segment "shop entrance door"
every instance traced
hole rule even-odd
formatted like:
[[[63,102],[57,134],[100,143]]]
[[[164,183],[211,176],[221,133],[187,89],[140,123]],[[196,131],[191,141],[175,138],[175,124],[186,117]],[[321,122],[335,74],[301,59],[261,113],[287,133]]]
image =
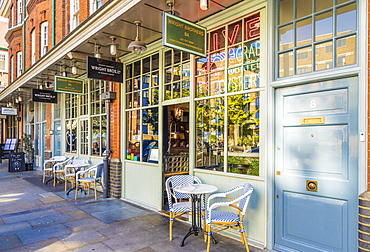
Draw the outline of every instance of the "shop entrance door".
[[[275,249],[282,251],[357,251],[357,207],[358,185],[358,131],[357,78],[344,79],[277,89],[276,94],[275,191]]]

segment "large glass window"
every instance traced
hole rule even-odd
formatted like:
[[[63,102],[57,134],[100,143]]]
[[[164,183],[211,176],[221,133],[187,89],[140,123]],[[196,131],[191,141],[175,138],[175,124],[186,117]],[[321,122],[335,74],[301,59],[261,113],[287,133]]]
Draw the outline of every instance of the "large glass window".
[[[166,51],[164,56],[165,66],[165,72],[164,77],[165,75],[164,84],[164,100],[168,100],[185,97],[190,97],[190,53],[180,51],[171,49],[173,50]]]
[[[66,135],[65,137],[66,141],[66,150],[64,151],[71,153],[76,153],[77,151],[77,122],[78,124],[77,117],[77,112],[78,96],[73,94],[66,94],[65,104],[66,106],[66,119],[65,123]]]
[[[155,54],[127,65],[126,68],[126,99],[127,141],[126,159],[137,161],[145,161],[158,162],[158,149],[158,114],[159,92],[159,54]]]
[[[260,70],[260,15],[257,13],[223,26],[209,33],[209,49],[206,57],[196,59],[196,70],[196,128],[197,132],[196,143],[196,168],[208,169],[218,171],[254,175],[259,176],[259,122]]]
[[[356,64],[357,24],[357,8],[356,1],[334,1],[338,4],[333,6],[333,1],[309,0],[305,1],[299,0],[281,0],[278,4],[278,18],[277,22],[278,40],[278,77],[284,77],[336,67],[341,67],[347,65]]]
[[[21,0],[17,0],[17,24],[21,24],[21,23],[23,20],[23,1]]]

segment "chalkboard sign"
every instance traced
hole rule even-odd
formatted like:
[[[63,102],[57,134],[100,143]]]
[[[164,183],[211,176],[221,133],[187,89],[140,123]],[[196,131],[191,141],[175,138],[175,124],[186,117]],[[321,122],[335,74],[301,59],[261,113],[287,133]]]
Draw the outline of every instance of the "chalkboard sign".
[[[9,172],[16,172],[25,171],[25,163],[24,152],[15,152],[9,154]]]

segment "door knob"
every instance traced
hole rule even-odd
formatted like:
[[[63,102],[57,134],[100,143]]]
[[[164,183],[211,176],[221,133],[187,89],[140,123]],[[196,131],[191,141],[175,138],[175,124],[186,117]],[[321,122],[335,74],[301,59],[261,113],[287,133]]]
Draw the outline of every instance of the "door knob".
[[[307,180],[306,183],[306,190],[309,191],[317,192],[318,188],[318,183],[317,181]]]

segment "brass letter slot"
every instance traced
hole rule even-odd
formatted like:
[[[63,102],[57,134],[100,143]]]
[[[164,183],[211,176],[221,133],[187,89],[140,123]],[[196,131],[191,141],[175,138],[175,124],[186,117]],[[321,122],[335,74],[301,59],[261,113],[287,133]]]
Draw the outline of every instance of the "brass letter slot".
[[[317,192],[318,190],[318,183],[317,181],[307,180],[306,181],[306,190],[309,191]]]
[[[311,117],[309,118],[303,118],[301,119],[301,123],[302,125],[313,124],[324,124],[325,118],[323,117]]]

